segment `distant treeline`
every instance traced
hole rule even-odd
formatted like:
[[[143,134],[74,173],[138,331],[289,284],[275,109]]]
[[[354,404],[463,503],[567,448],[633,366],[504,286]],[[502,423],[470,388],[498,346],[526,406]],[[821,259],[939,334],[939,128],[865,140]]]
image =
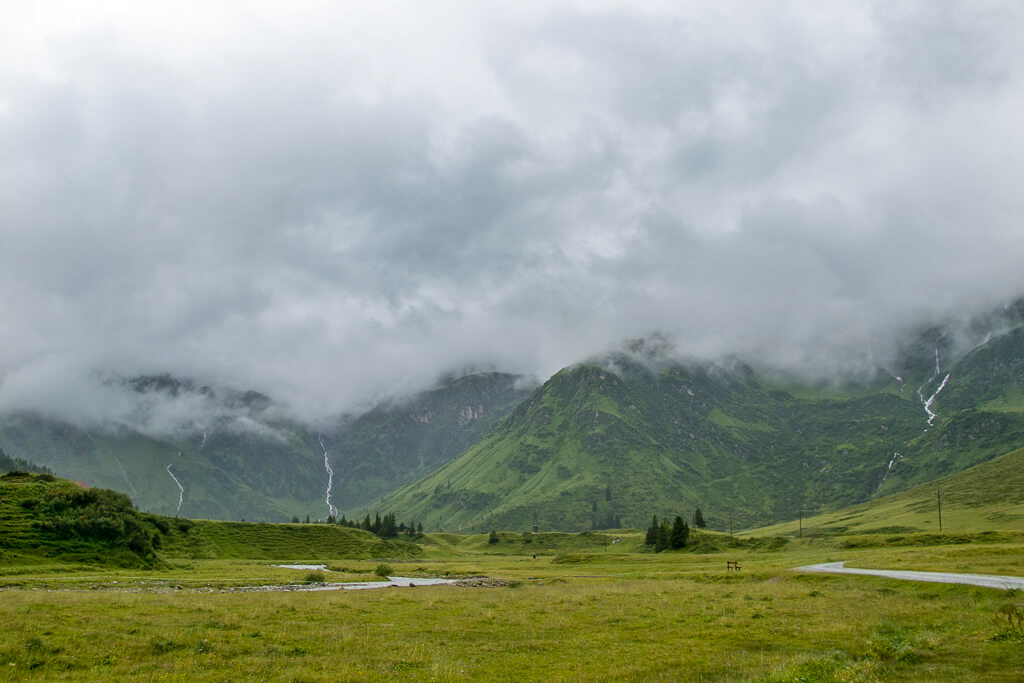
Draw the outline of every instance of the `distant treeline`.
[[[423,535],[423,528],[422,523],[411,522],[407,524],[403,522],[397,522],[395,513],[387,513],[382,517],[378,512],[373,519],[367,514],[362,521],[349,520],[343,515],[339,520],[330,515],[323,523],[319,520],[312,522],[307,514],[304,523],[322,523],[333,524],[368,531],[382,538],[394,538],[404,534],[414,538]],[[295,516],[290,520],[294,523],[300,523],[299,517]]]
[[[54,474],[50,469],[44,466],[40,466],[23,459],[9,456],[0,449],[0,472],[13,472],[18,471],[42,474]]]

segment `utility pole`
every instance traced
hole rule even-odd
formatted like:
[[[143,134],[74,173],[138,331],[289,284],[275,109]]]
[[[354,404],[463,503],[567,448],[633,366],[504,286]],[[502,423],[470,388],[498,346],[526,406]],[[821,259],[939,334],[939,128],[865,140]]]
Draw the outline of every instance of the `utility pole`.
[[[938,517],[939,528],[940,534],[942,531],[941,505],[941,490],[937,487],[937,495]]]
[[[798,537],[802,539],[802,508],[800,508],[799,513],[799,528]]]

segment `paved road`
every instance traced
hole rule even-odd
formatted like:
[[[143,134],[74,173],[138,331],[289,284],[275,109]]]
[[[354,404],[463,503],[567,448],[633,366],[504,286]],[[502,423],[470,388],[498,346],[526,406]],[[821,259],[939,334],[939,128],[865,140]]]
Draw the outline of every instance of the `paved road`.
[[[799,567],[795,571],[821,573],[854,574],[878,576],[901,580],[964,584],[1008,590],[1013,589],[1024,590],[1024,577],[989,575],[917,571],[860,569],[844,567],[845,561],[828,563]]]

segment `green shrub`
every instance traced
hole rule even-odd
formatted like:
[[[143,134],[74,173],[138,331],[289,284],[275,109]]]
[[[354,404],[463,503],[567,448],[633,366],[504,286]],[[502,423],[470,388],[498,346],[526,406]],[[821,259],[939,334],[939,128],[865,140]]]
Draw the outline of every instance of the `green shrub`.
[[[375,574],[380,577],[386,578],[393,573],[393,569],[389,564],[385,563],[379,563],[375,569]]]

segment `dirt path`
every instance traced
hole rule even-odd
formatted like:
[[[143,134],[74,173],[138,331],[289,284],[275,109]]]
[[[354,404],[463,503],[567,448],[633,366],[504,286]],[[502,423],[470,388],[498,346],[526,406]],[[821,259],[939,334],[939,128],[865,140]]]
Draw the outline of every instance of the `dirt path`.
[[[795,571],[820,573],[853,574],[878,576],[900,580],[963,584],[1007,590],[1015,589],[1024,591],[1024,578],[1020,577],[991,575],[895,570],[882,570],[847,568],[844,562],[833,562],[799,567]]]

